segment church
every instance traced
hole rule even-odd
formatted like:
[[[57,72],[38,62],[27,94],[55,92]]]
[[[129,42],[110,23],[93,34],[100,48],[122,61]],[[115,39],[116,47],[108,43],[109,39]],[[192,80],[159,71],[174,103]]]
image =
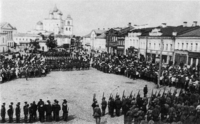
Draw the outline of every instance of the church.
[[[32,34],[37,35],[42,34],[46,36],[52,34],[54,35],[56,40],[57,40],[57,44],[58,46],[62,46],[64,45],[68,47],[70,46],[71,39],[73,36],[73,20],[70,15],[64,18],[63,15],[63,13],[56,6],[51,10],[50,9],[49,13],[48,17],[41,21],[38,21],[36,24],[35,29],[32,30],[27,32],[26,34],[28,35]],[[17,36],[20,36],[20,34],[16,34],[17,39],[24,39]],[[24,41],[17,41],[18,43]]]

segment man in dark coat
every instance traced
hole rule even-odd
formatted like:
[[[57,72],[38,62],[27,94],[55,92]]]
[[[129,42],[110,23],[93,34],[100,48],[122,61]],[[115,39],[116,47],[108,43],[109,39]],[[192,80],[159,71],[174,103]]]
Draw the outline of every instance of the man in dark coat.
[[[16,106],[15,112],[16,116],[16,123],[20,123],[20,115],[21,111],[20,107],[20,103],[19,102]]]
[[[105,111],[107,107],[107,100],[106,102],[105,97],[103,97],[101,105],[102,107],[101,106],[102,110],[102,116],[106,115],[105,114]]]
[[[51,121],[51,118],[52,108],[51,104],[49,100],[47,100],[46,111],[46,121],[49,122]]]
[[[33,111],[32,116],[33,114],[33,121],[36,121],[37,117],[37,106],[34,100],[32,106]]]
[[[44,122],[44,118],[45,110],[44,103],[41,98],[39,102],[38,101],[38,106],[39,118],[40,122]]]
[[[119,97],[118,95],[115,101],[116,115],[116,116],[120,116],[120,110],[122,106],[122,103]]]
[[[28,120],[29,107],[29,106],[26,101],[25,104],[23,108],[24,112],[24,120],[26,124]]]
[[[96,124],[100,124],[101,120],[101,108],[100,110],[98,103],[94,109],[94,117],[96,120]]]
[[[9,109],[8,109],[7,113],[9,117],[9,123],[12,123],[13,121],[13,114],[12,105],[9,105]]]
[[[56,100],[55,110],[55,114],[56,118],[55,116],[56,121],[59,121],[59,112],[61,108],[59,104],[57,103],[60,103]]]
[[[148,89],[146,84],[143,90],[144,94],[144,96],[145,98],[148,92]]]
[[[6,111],[5,104],[4,102],[1,108],[1,113],[2,123],[6,122],[5,121]]]
[[[68,117],[68,108],[66,99],[65,98],[62,105],[63,115],[63,120],[66,121],[67,121]]]

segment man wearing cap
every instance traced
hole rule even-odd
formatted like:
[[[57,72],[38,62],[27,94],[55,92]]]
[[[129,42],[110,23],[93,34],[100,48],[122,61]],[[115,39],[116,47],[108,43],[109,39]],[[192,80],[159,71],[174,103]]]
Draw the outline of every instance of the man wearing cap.
[[[54,103],[52,105],[53,119],[54,121],[56,118],[56,110],[55,112],[56,108],[55,110],[56,106],[56,101],[58,100],[54,100]]]
[[[51,118],[52,108],[51,104],[49,100],[47,100],[46,111],[46,121],[49,122],[51,121]]]
[[[25,104],[23,108],[24,112],[24,120],[26,124],[28,120],[28,116],[29,108],[28,110],[29,106],[26,101]]]
[[[68,108],[66,99],[65,98],[62,104],[63,116],[63,120],[66,121],[67,121],[68,117]]]
[[[103,97],[101,105],[102,109],[102,116],[104,116],[105,115],[105,111],[107,106],[107,100],[106,102],[105,97]]]
[[[33,122],[36,121],[37,117],[37,106],[34,100],[32,106],[33,112],[32,116],[33,114]]]
[[[59,121],[59,112],[61,108],[59,104],[57,103],[59,103],[56,99],[55,112],[55,120],[58,121]]]
[[[44,103],[41,99],[38,104],[38,106],[39,118],[40,122],[44,122],[44,113],[45,115],[44,111],[45,113]]]
[[[16,106],[15,112],[16,114],[16,122],[19,123],[20,123],[20,115],[21,111],[20,106],[20,101]]]
[[[94,109],[94,117],[96,120],[96,124],[100,124],[101,120],[101,108],[100,110],[98,103]]]
[[[1,113],[2,123],[6,122],[5,121],[6,111],[5,104],[4,102],[1,108]]]
[[[7,113],[9,117],[9,123],[12,123],[13,121],[13,112],[12,107],[13,106],[9,105],[9,109],[8,109]]]

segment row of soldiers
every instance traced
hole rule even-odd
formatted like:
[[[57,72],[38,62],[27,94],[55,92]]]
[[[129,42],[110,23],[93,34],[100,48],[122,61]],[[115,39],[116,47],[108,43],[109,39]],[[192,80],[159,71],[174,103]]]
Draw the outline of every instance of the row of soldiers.
[[[104,115],[107,108],[107,104],[108,104],[108,113],[112,118],[114,115],[119,116],[122,114],[124,115],[124,123],[127,124],[149,124],[160,123],[165,124],[163,123],[184,124],[199,124],[200,122],[200,95],[197,93],[192,93],[181,89],[179,93],[177,89],[175,89],[173,93],[170,88],[169,92],[164,90],[162,94],[161,91],[157,92],[153,92],[153,89],[151,94],[148,98],[146,95],[148,91],[147,92],[145,87],[143,90],[144,92],[144,97],[140,96],[140,95],[139,91],[135,96],[135,93],[132,97],[132,92],[129,96],[125,96],[124,91],[121,98],[117,94],[115,98],[111,95],[107,103],[106,101],[104,96],[102,100],[101,107],[102,115],[98,116],[96,116],[100,109],[96,99],[93,100],[93,102],[92,106],[94,109],[94,116],[96,120],[100,120],[101,116]]]
[[[154,63],[143,61],[139,61],[139,59],[133,57],[133,58],[122,56],[111,55],[106,53],[103,53],[97,57],[95,57],[92,66],[103,72],[108,73],[121,74],[133,79],[137,79],[140,78],[149,81],[151,81],[158,85],[173,86],[177,88],[182,88],[188,91],[198,91],[200,94],[200,66],[196,66],[178,65],[169,65],[162,66],[161,71],[160,78],[158,77],[159,69],[159,65],[158,63]],[[161,84],[157,84],[159,79]]]
[[[29,104],[27,102],[23,102],[25,103],[23,107],[24,121],[26,123],[32,123],[38,121],[37,118],[38,113],[39,115],[39,121],[42,122],[60,121],[60,117],[59,115],[61,108],[61,107],[58,100],[54,100],[54,102],[52,105],[51,103],[48,99],[46,103],[42,100],[41,98],[37,104],[36,103],[34,100],[33,102]],[[10,123],[14,122],[13,120],[14,112],[15,110],[16,123],[22,123],[21,115],[22,111],[21,110],[20,103],[19,101],[16,105],[16,107],[14,111],[13,102],[11,102],[7,111],[6,112],[6,107],[6,103],[3,103],[1,107],[1,118],[2,118],[1,122],[3,123],[7,122],[6,119],[6,113],[7,112],[8,118],[8,122]],[[68,120],[69,107],[68,109],[67,101],[68,100],[64,99],[62,105],[62,109],[63,113],[62,118],[65,122],[66,121]],[[53,113],[53,117],[52,115]]]

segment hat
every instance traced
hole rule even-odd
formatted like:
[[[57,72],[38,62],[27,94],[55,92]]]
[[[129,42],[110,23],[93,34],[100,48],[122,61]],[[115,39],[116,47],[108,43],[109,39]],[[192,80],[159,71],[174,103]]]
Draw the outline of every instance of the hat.
[[[65,99],[62,101],[67,102],[67,100]]]
[[[47,99],[47,103],[50,103],[49,99],[48,101]]]
[[[27,102],[23,102],[26,104],[27,104]]]
[[[10,103],[13,104],[13,102]]]

